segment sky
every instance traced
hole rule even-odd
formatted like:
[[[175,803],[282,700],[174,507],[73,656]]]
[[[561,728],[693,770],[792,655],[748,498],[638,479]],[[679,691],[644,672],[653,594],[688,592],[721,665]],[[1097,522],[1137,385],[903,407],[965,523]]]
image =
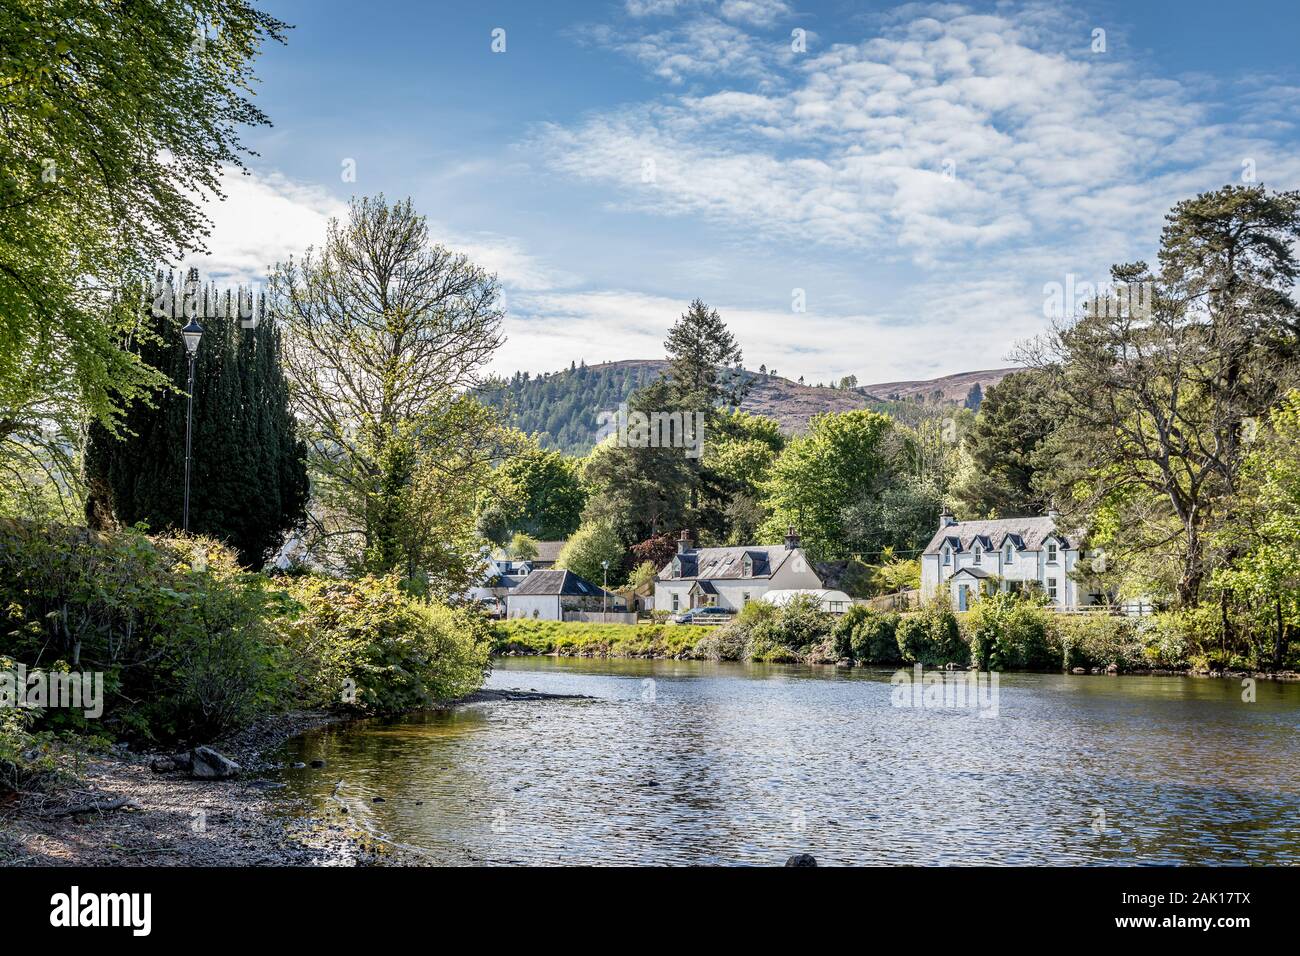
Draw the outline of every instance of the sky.
[[[616,0],[582,3],[259,0],[258,6],[293,25],[285,45],[269,45],[257,62],[256,100],[275,126],[246,131],[248,175],[229,169],[222,199],[206,203],[213,227],[203,268],[216,279],[260,282],[270,265],[318,243],[354,194],[407,198],[429,219],[431,237],[498,273],[507,314],[496,373],[552,371],[584,362],[661,357],[666,330],[696,296],[718,309],[744,348],[745,365],[815,382],[855,375],[862,384],[1005,366],[1016,345],[1045,330],[1062,288],[1106,281],[1111,263],[1155,259],[1163,217],[1177,201],[1234,182],[1300,188],[1300,76],[1294,52],[1300,4],[1262,0],[1230,10],[1211,2],[906,4],[764,0]]]

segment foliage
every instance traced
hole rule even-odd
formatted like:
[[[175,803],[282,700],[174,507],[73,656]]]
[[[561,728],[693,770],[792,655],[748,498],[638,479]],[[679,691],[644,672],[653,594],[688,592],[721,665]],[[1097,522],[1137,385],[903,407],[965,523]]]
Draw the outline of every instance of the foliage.
[[[200,289],[196,273],[191,273],[183,294],[188,305],[210,304],[203,318],[204,334],[196,357],[190,513],[190,529],[230,543],[246,567],[260,568],[275,553],[285,532],[303,525],[308,492],[304,448],[288,405],[288,389],[280,365],[282,347],[275,323],[261,320],[254,328],[242,328],[239,302],[252,300],[252,290],[227,290],[223,296],[214,289]],[[163,306],[176,300],[177,292],[169,281],[151,307],[144,310],[133,338],[133,350],[143,362],[166,375],[171,386],[151,400],[131,403],[117,435],[100,425],[92,425],[85,458],[91,514],[101,526],[114,517],[123,525],[142,523],[159,530],[180,527],[183,510],[188,362],[177,319]]]
[[[473,609],[455,609],[409,596],[397,575],[380,577],[366,576],[349,581],[313,575],[288,581],[289,592],[299,606],[280,623],[283,640],[299,664],[300,693],[313,706],[337,706],[366,714],[396,714],[461,696],[479,687],[490,668],[491,631],[488,622]]]
[[[535,439],[528,439],[494,472],[492,485],[480,510],[479,527],[486,537],[502,544],[510,532],[521,532],[533,538],[544,540],[563,540],[578,528],[586,496],[581,486],[577,463],[558,452],[541,450]]]
[[[954,493],[959,514],[966,518],[1013,517],[1037,514],[1043,510],[1042,495],[1034,489],[1033,480],[1039,467],[1038,450],[1043,441],[1052,431],[1054,423],[1050,415],[1050,380],[1040,372],[1027,370],[1013,373],[989,388],[979,406],[979,411],[961,446],[963,460]]]
[[[124,402],[142,397],[163,381],[136,356],[120,347],[120,335],[134,326],[136,303],[123,293],[129,280],[201,246],[206,224],[201,201],[219,194],[224,167],[242,167],[239,127],[269,122],[251,100],[251,63],[265,40],[282,40],[286,25],[242,0],[194,0],[188,3],[101,4],[87,0],[13,0],[0,6],[0,271],[0,446],[16,438],[28,449],[41,445],[42,432],[85,416],[111,428]]]
[[[863,604],[855,604],[836,620],[833,629],[834,646],[838,657],[851,659],[860,664],[895,664],[901,662],[902,658],[897,638],[897,630],[900,619],[899,614],[876,611]]]
[[[652,588],[657,578],[659,568],[647,561],[636,565],[628,575],[627,585],[630,590],[637,591],[648,587]]]
[[[1121,616],[1100,615],[1052,615],[1049,622],[1049,643],[1060,648],[1062,665],[1067,669],[1116,666],[1121,671],[1141,668],[1148,665],[1133,619]]]
[[[494,622],[493,626],[494,654],[556,654],[562,656],[663,657],[695,657],[696,641],[704,642],[715,629],[697,626],[677,626],[660,623],[634,625],[513,619]]]
[[[207,736],[235,727],[275,707],[283,698],[284,658],[266,623],[276,612],[276,600],[261,576],[241,574],[233,553],[208,538],[149,538],[135,530],[100,535],[75,528],[13,523],[0,525],[0,606],[5,608],[8,655],[29,666],[103,673],[105,694],[103,725],[110,732],[149,739]],[[42,722],[85,730],[80,713],[49,712]]]
[[[539,553],[539,546],[537,540],[522,532],[516,532],[505,547],[505,554],[510,560],[525,561],[536,559]]]
[[[473,574],[464,556],[475,554],[474,506],[490,482],[490,461],[506,456],[515,437],[500,427],[497,415],[471,394],[483,383],[483,369],[502,340],[498,282],[494,276],[443,246],[430,244],[427,223],[407,201],[389,205],[382,197],[353,200],[346,223],[331,220],[323,249],[277,267],[271,279],[270,300],[285,329],[285,363],[295,409],[305,429],[316,496],[309,546],[323,559],[355,571],[390,572],[427,580],[433,593],[458,593]]]
[[[570,570],[598,586],[605,580],[605,570],[601,562],[607,562],[609,571],[615,575],[615,580],[621,575],[626,554],[621,540],[612,523],[597,521],[583,524],[568,540],[558,555],[556,567]]]
[[[1048,639],[1048,614],[1041,601],[1035,598],[1024,597],[1008,591],[996,591],[977,600],[966,621],[972,661],[982,670],[1026,670],[1059,669],[1062,664],[1062,654],[1050,646]]]
[[[941,667],[950,663],[963,667],[969,664],[971,655],[969,646],[963,641],[956,616],[947,601],[941,598],[927,604],[919,611],[903,615],[898,623],[896,633],[899,650],[904,661],[908,663],[919,663],[925,666]]]

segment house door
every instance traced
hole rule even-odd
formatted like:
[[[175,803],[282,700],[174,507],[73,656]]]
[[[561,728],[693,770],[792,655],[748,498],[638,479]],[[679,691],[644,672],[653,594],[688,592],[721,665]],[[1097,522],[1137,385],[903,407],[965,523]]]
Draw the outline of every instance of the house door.
[[[969,586],[965,584],[960,584],[958,588],[958,610],[963,612],[968,610],[969,602]]]

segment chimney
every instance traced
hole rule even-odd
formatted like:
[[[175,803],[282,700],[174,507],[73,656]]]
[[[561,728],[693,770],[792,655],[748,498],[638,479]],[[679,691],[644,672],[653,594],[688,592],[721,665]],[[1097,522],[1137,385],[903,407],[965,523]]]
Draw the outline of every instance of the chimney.
[[[955,518],[946,506],[943,509],[939,518],[939,526],[940,530],[951,526],[957,523]]]
[[[788,529],[784,542],[786,550],[793,550],[799,547],[800,539],[795,527],[792,524]]]
[[[689,529],[682,529],[677,545],[677,553],[682,554],[694,549],[694,542],[690,535]]]
[[[1047,515],[1053,522],[1058,522],[1061,516],[1059,510],[1054,506],[1050,506]]]

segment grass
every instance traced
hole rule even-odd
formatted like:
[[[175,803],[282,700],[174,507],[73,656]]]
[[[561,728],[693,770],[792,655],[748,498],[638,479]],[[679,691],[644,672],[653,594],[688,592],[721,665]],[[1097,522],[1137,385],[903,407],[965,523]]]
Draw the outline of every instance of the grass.
[[[551,654],[560,656],[654,658],[694,657],[696,643],[714,628],[706,626],[639,623],[634,625],[516,619],[496,622],[493,627],[493,654]]]

